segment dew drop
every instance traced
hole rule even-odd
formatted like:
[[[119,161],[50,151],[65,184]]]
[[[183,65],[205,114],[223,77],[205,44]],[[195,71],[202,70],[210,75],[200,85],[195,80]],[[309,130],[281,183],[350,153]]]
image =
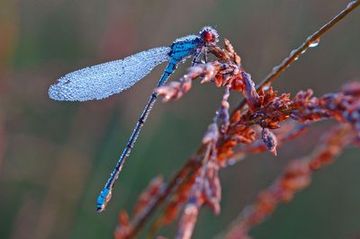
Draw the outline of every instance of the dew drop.
[[[265,91],[269,90],[270,89],[270,85],[264,85],[262,89]]]
[[[289,55],[290,58],[295,57],[294,60],[297,61],[299,57],[298,55],[296,56],[295,56],[297,52],[296,48],[294,51],[293,49],[290,53],[290,57]]]
[[[273,66],[272,73],[276,73],[279,69],[279,66],[275,66],[274,68]]]
[[[309,47],[314,48],[312,47],[317,47],[318,46],[320,42],[320,38],[315,39],[314,41],[310,42]]]
[[[352,1],[348,3],[347,8],[351,8],[356,2],[357,1]]]

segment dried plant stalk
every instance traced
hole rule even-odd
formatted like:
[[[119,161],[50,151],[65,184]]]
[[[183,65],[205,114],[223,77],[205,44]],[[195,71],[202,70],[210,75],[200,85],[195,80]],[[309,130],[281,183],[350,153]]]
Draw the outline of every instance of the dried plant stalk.
[[[241,59],[227,39],[224,42],[224,48],[209,46],[208,51],[215,56],[215,60],[204,64],[200,63],[188,69],[187,73],[178,81],[172,82],[155,90],[166,101],[177,100],[184,96],[191,88],[194,80],[201,79],[201,83],[214,83],[216,87],[223,87],[225,91],[219,108],[213,120],[203,138],[198,150],[175,175],[166,186],[159,178],[151,183],[148,188],[140,197],[131,220],[125,212],[120,213],[119,226],[115,234],[116,238],[134,238],[141,230],[157,209],[163,208],[162,212],[152,224],[149,237],[154,237],[157,233],[158,229],[173,222],[181,214],[178,231],[177,238],[191,238],[201,207],[208,206],[216,213],[220,212],[221,185],[217,174],[220,169],[232,164],[249,153],[259,153],[267,150],[276,155],[278,147],[282,145],[285,140],[301,135],[302,129],[308,125],[319,120],[332,119],[337,122],[336,138],[329,136],[327,143],[310,158],[298,161],[293,166],[289,166],[288,170],[273,186],[269,192],[275,188],[283,193],[280,198],[266,197],[253,207],[254,213],[244,219],[240,223],[242,235],[246,238],[248,231],[272,212],[275,206],[279,203],[290,199],[293,194],[306,186],[309,182],[312,171],[321,167],[340,152],[343,147],[350,143],[359,144],[360,134],[360,83],[356,82],[345,85],[341,91],[314,98],[312,90],[300,91],[293,98],[287,93],[279,94],[271,88],[270,84],[310,47],[314,46],[324,34],[360,5],[360,0],[349,2],[347,7],[317,31],[311,35],[279,65],[256,87],[249,74],[242,68]],[[230,105],[228,101],[231,92],[239,93],[245,98],[230,115],[229,111]],[[234,226],[235,235],[239,235],[238,226]]]

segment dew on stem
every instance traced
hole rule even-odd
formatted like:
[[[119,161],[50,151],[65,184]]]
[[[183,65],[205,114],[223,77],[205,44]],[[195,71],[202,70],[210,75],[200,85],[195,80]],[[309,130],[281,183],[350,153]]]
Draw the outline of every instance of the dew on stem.
[[[313,48],[318,46],[320,42],[320,38],[318,38],[313,41],[309,43],[309,47]]]

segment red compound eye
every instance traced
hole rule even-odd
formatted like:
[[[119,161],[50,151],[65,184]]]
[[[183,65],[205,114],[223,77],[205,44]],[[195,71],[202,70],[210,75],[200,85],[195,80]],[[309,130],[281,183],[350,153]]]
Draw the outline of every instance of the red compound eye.
[[[204,31],[202,34],[202,39],[206,42],[213,42],[214,40],[214,34],[209,31]]]
[[[209,26],[206,26],[200,31],[200,35],[202,39],[205,43],[213,43],[218,41],[218,35],[217,31],[213,28]]]

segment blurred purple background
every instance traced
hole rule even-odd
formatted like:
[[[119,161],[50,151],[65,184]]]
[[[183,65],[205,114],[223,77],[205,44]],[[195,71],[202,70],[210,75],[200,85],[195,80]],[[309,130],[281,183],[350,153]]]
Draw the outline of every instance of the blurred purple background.
[[[222,92],[210,84],[201,86],[197,82],[191,92],[178,102],[157,105],[152,113],[136,147],[120,177],[110,206],[101,216],[95,212],[95,200],[128,137],[133,126],[161,72],[161,66],[144,80],[126,92],[98,102],[74,103],[52,102],[47,95],[48,86],[65,73],[89,65],[120,58],[144,49],[170,44],[175,38],[199,31],[203,25],[213,25],[223,37],[229,38],[241,56],[244,67],[257,83],[294,48],[346,5],[348,1],[274,0],[265,1],[253,0],[187,0],[179,1],[157,0],[108,0],[104,1],[86,0],[0,0],[0,238],[20,239],[25,238],[111,238],[116,225],[118,212],[122,208],[131,209],[135,199],[151,178],[159,174],[169,178],[196,149],[220,102]],[[349,149],[332,165],[318,172],[309,188],[302,192],[289,205],[284,205],[266,222],[251,232],[254,238],[360,238],[360,173],[359,150]],[[346,82],[360,78],[360,9],[358,9],[323,38],[318,47],[309,51],[283,74],[274,85],[281,92],[313,88],[317,95],[337,90]],[[288,160],[305,155],[319,139],[321,133],[330,123],[320,123],[308,136],[285,145],[276,159],[270,154],[249,158],[233,167],[222,171],[221,176],[223,188],[222,213],[214,217],[209,209],[203,210],[193,238],[209,238],[224,229],[237,215],[246,204],[254,200],[257,192],[268,185],[279,173]],[[170,238],[176,225],[161,232]],[[184,74],[185,65],[176,72],[175,79]],[[235,96],[231,101],[235,104],[241,98]]]

